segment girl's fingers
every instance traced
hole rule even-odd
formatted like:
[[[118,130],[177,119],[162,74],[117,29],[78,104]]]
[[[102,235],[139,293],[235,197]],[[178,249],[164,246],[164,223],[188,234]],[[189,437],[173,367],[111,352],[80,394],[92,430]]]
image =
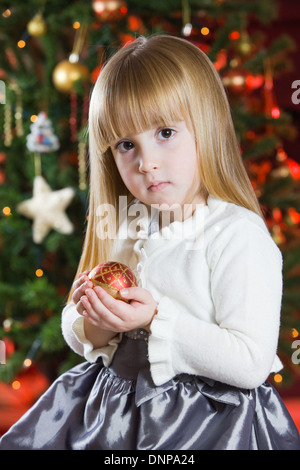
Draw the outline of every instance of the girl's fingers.
[[[83,316],[91,323],[103,329],[114,330],[118,331],[120,324],[120,319],[114,314],[105,307],[94,292],[91,288],[89,293],[87,289],[87,295],[82,296],[81,301],[84,308],[83,312]]]
[[[128,310],[129,305],[122,301],[115,299],[102,288],[100,286],[96,286],[93,290],[93,294],[99,299],[104,306],[105,307],[107,312],[111,313],[119,317],[119,318],[123,318],[126,317]],[[89,294],[88,290],[87,292],[87,296]],[[96,297],[95,299],[95,303],[97,301]]]
[[[123,289],[120,291],[120,295],[125,299],[132,300],[136,300],[136,301],[144,304],[147,303],[151,302],[153,298],[151,294],[148,290],[138,287],[131,287],[129,288]]]
[[[83,277],[82,278],[77,280],[74,284],[75,290],[74,290],[72,298],[74,302],[75,303],[79,302],[80,299],[82,295],[84,295],[86,289],[88,288],[92,288],[93,287],[93,283],[87,278]]]
[[[74,282],[72,288],[73,286],[74,291],[80,287],[84,282],[88,281],[88,277],[84,275],[81,276],[77,279]]]
[[[85,270],[85,271],[79,274],[78,277],[84,276],[85,274],[87,277],[90,271],[89,270]]]
[[[144,289],[136,287],[127,289],[123,295],[132,300],[130,304],[114,298],[98,285],[91,289],[86,289],[80,300],[82,307],[82,315],[91,323],[102,329],[119,332],[128,331],[134,328],[144,326],[149,324],[155,313],[157,304],[150,292]]]
[[[73,283],[72,287],[74,291],[83,284],[83,283],[88,281],[91,282],[88,277],[88,275],[90,271],[84,271],[84,272],[79,274],[77,278]]]
[[[99,314],[98,316],[92,307],[87,297],[85,296],[83,296],[80,301],[80,302],[82,306],[82,315],[89,320],[89,321],[97,326],[100,326],[98,325],[99,321]]]
[[[82,302],[81,303],[81,299],[78,303],[77,301],[76,308],[77,312],[81,315],[83,315],[83,312],[85,308]]]

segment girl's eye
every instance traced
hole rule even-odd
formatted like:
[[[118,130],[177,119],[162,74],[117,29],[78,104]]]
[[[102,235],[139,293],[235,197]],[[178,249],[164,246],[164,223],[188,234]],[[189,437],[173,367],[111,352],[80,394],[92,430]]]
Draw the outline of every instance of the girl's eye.
[[[175,131],[173,129],[169,128],[163,128],[165,129],[161,129],[158,134],[158,138],[161,140],[165,140],[171,138],[175,133]]]
[[[134,148],[134,144],[132,142],[128,141],[122,141],[116,145],[116,148],[119,152],[124,153]]]

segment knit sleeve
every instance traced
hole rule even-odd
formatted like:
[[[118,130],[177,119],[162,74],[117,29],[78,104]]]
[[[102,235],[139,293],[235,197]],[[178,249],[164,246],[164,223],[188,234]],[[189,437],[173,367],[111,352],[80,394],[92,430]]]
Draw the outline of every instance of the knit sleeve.
[[[215,309],[215,320],[210,323],[194,316],[181,315],[178,306],[170,299],[163,301],[152,323],[149,344],[149,357],[153,379],[157,386],[179,373],[196,374],[238,387],[249,389],[257,387],[265,381],[271,371],[276,355],[279,330],[282,289],[282,258],[279,250],[267,232],[247,218],[243,218],[224,230],[208,249],[207,256],[211,272],[210,293]],[[169,317],[168,329],[161,327]],[[156,353],[160,349],[165,353],[161,356]]]

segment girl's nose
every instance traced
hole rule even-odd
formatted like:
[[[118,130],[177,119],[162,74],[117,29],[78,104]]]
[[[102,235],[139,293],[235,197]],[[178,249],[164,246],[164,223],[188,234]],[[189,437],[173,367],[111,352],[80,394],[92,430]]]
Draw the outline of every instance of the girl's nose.
[[[157,159],[152,158],[152,156],[143,154],[140,158],[139,165],[139,171],[142,173],[148,173],[154,170],[158,169],[159,165],[158,164]]]

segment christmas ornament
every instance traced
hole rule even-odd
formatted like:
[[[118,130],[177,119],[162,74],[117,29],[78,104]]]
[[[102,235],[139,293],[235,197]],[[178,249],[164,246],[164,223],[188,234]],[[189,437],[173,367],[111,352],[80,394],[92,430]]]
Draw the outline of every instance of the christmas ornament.
[[[87,31],[87,26],[85,25],[76,30],[76,35],[74,41],[73,49],[68,59],[60,62],[55,68],[53,72],[53,80],[54,84],[58,90],[64,93],[69,93],[74,89],[74,85],[76,81],[80,80],[84,82],[88,81],[89,75],[89,71],[86,66],[79,62],[79,58],[83,47]]]
[[[237,49],[242,55],[246,56],[250,54],[252,50],[252,45],[248,34],[247,31],[242,31],[240,37],[239,41],[237,45]]]
[[[98,47],[98,51],[97,56],[98,54],[97,62],[97,66],[92,70],[91,75],[91,81],[94,85],[95,84],[97,80],[105,61],[105,55],[106,57],[105,49],[103,46],[99,45]]]
[[[294,160],[290,158],[289,157],[286,161],[287,166],[291,175],[294,180],[300,180],[300,165]]]
[[[97,80],[99,75],[102,68],[102,65],[99,65],[92,71],[91,76],[91,80],[93,84],[95,84]]]
[[[226,66],[227,62],[227,53],[225,50],[221,50],[217,52],[217,56],[215,62],[214,60],[214,65],[217,71],[219,71]]]
[[[86,66],[78,62],[72,62],[69,60],[62,60],[55,68],[53,74],[53,80],[54,84],[58,90],[64,93],[70,93],[73,89],[75,82],[79,80],[86,81],[89,76],[89,71]]]
[[[6,358],[9,358],[15,351],[15,344],[11,338],[7,337],[4,336],[1,340],[5,347],[5,354]]]
[[[33,196],[31,199],[21,202],[17,207],[17,211],[21,214],[29,218],[33,219],[33,239],[35,243],[41,243],[51,230],[51,228],[62,234],[70,234],[73,230],[73,226],[64,211],[71,201],[74,196],[74,190],[71,188],[66,188],[56,191],[52,191],[50,187],[41,175],[35,176],[33,187]]]
[[[22,97],[22,93],[20,88],[17,83],[13,83],[11,86],[12,90],[15,92],[16,98],[15,115],[14,113],[16,125],[16,135],[18,136],[22,136],[24,135],[23,124],[23,110]]]
[[[236,65],[228,69],[222,73],[222,80],[225,87],[234,95],[238,95],[246,93],[250,93],[256,89],[260,88],[264,82],[264,78],[262,74],[253,75],[248,71],[240,66]]]
[[[8,90],[13,93],[9,93],[6,100],[4,104],[4,145],[8,147],[12,144],[13,134],[17,136],[23,136],[24,133],[23,128],[23,112],[22,97],[22,93],[20,88],[16,82],[12,80],[8,86]],[[14,104],[11,99],[14,94],[17,100]],[[15,119],[15,131],[13,131],[13,116]],[[13,111],[14,107],[15,109],[14,114]]]
[[[111,295],[115,298],[127,302],[129,301],[123,298],[122,298],[118,291],[125,288],[137,286],[138,285],[137,280],[133,272],[124,264],[116,262],[108,262],[101,264],[97,265],[89,274],[89,278],[95,285],[99,285],[107,291]]]
[[[41,12],[38,12],[32,19],[28,24],[27,27],[28,32],[31,36],[36,37],[42,36],[46,33],[47,29],[47,26]]]
[[[183,20],[182,34],[187,37],[188,36],[190,36],[192,32],[191,15],[191,10],[189,2],[189,0],[182,0],[182,22]]]
[[[146,29],[141,18],[138,16],[134,15],[130,15],[128,18],[128,26],[130,31],[133,32],[135,31],[142,35],[146,33]]]
[[[288,211],[289,221],[291,224],[295,224],[295,225],[300,223],[300,213],[294,208],[289,208]]]
[[[246,77],[246,83],[247,89],[248,91],[252,91],[259,88],[263,85],[264,81],[264,79],[263,75],[259,74],[255,75],[248,74]]]
[[[7,100],[4,106],[4,138],[3,140],[4,146],[9,147],[11,146],[12,142],[12,107],[11,105]]]
[[[70,116],[69,120],[71,136],[71,142],[76,142],[77,138],[77,118],[78,104],[77,95],[75,91],[71,90],[70,95]]]
[[[246,72],[242,69],[239,67],[234,67],[234,68],[226,70],[222,75],[222,80],[225,87],[232,93],[236,95],[243,94],[246,90]]]
[[[273,74],[273,70],[270,58],[266,58],[264,63],[265,69],[265,77],[264,92],[265,114],[266,118],[272,118],[276,119],[280,117],[280,111],[278,107],[277,102],[274,91]]]
[[[45,112],[40,112],[37,117],[34,123],[30,125],[31,133],[27,137],[27,147],[29,151],[40,153],[46,153],[57,150],[59,146],[58,138],[56,136],[53,132],[52,125]]]
[[[127,13],[127,5],[126,1],[120,0],[93,0],[92,7],[97,16],[101,22],[120,21]]]

